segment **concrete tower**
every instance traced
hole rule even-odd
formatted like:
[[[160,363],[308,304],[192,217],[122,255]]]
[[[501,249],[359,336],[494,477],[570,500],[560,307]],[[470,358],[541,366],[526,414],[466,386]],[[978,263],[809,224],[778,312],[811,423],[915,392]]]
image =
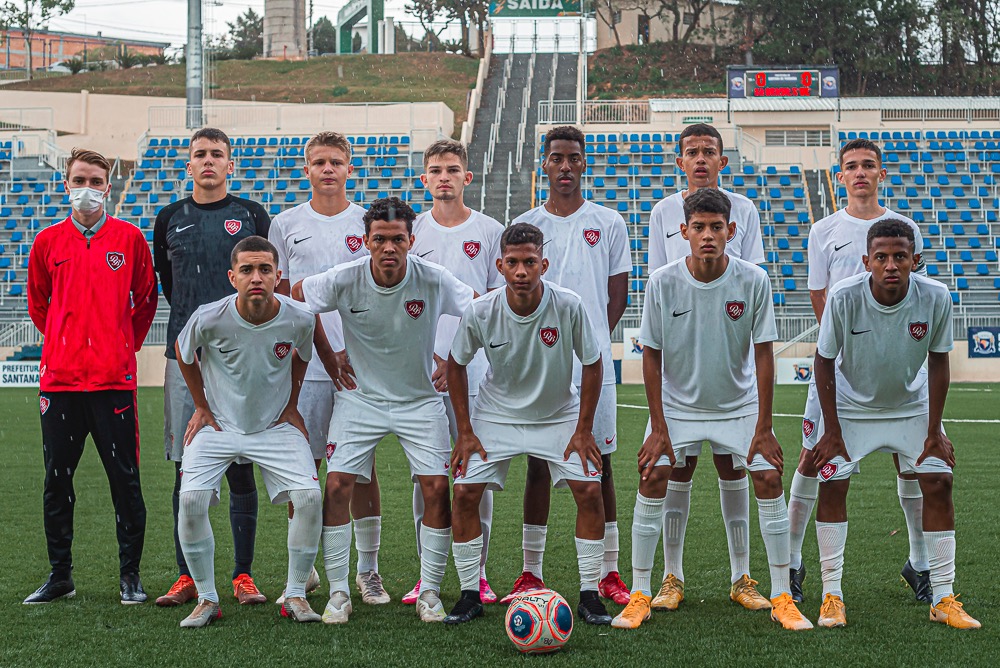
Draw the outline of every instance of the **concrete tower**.
[[[281,59],[285,58],[297,60],[306,58],[308,49],[306,25],[307,21],[306,0],[265,0],[263,30],[264,58]]]

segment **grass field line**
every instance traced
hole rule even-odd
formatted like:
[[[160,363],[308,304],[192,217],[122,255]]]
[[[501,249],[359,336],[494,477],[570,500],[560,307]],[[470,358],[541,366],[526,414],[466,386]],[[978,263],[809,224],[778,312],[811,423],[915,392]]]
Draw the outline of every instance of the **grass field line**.
[[[985,424],[1000,424],[1000,420],[994,419],[946,419],[942,422],[951,423],[962,423]],[[648,407],[643,405],[621,404],[616,404],[620,408],[644,410],[648,410]],[[773,417],[791,418],[802,419],[802,414],[774,413]]]

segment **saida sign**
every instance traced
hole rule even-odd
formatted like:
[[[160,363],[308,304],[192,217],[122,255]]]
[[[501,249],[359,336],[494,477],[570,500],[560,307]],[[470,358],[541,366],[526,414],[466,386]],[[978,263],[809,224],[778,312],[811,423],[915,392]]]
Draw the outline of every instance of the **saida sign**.
[[[579,15],[581,10],[581,0],[493,0],[490,4],[490,16],[495,17],[551,17],[575,15]]]

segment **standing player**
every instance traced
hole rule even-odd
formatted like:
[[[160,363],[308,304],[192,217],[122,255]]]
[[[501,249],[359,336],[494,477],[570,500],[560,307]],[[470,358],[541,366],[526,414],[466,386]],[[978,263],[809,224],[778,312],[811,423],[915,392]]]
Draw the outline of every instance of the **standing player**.
[[[87,434],[92,436],[108,477],[115,513],[120,566],[120,591],[122,604],[144,603],[147,598],[138,575],[144,542],[146,514],[139,477],[138,418],[136,414],[136,352],[141,347],[151,325],[157,304],[156,283],[146,242],[137,227],[107,215],[103,204],[110,191],[110,162],[95,151],[74,149],[67,160],[65,185],[72,203],[71,217],[38,233],[28,259],[28,315],[45,338],[40,370],[40,406],[45,474],[43,501],[45,536],[52,570],[47,581],[23,602],[27,604],[45,603],[76,595],[72,574],[72,548],[75,499],[73,475],[82,456]]]
[[[549,264],[543,257],[543,234],[533,225],[519,223],[504,231],[501,243],[502,258],[496,262],[508,286],[475,301],[462,318],[454,342],[448,368],[449,387],[460,432],[450,461],[456,478],[454,508],[454,554],[463,594],[444,623],[456,624],[470,621],[484,613],[477,578],[484,539],[479,514],[480,501],[487,488],[502,489],[512,458],[528,453],[545,462],[555,486],[569,486],[577,503],[576,542],[581,592],[578,613],[587,623],[605,625],[612,621],[597,593],[604,543],[604,512],[600,481],[601,454],[593,438],[593,420],[601,389],[602,366],[600,348],[579,295],[541,280]],[[468,366],[482,349],[486,351],[492,371],[475,400],[470,418]],[[580,395],[573,384],[574,359],[583,365]]]
[[[420,177],[434,199],[431,210],[418,216],[414,224],[414,243],[409,252],[442,265],[481,296],[503,285],[503,278],[497,267],[500,251],[500,239],[504,229],[499,222],[466,206],[464,202],[464,189],[472,182],[473,174],[468,169],[467,148],[459,142],[446,139],[434,143],[424,151],[424,174]],[[439,392],[447,392],[446,365],[447,352],[458,328],[459,318],[444,316],[439,321],[436,339],[434,382]],[[480,519],[483,535],[479,577],[479,589],[483,603],[494,603],[498,599],[487,582],[485,568],[488,554],[493,503],[492,490],[485,490],[480,507]],[[479,352],[468,365],[469,398],[475,398],[489,367],[485,354]],[[418,551],[420,540],[419,533],[423,515],[422,496],[419,487],[415,485],[413,499]],[[452,440],[458,440],[458,426],[451,400],[444,397]],[[419,580],[413,590],[403,597],[403,603],[414,604],[419,596],[420,584]]]
[[[924,274],[920,256],[923,244],[918,225],[879,204],[880,185],[886,176],[879,146],[866,139],[847,141],[840,150],[838,180],[846,189],[848,206],[814,224],[809,233],[808,261],[810,298],[817,321],[821,323],[829,289],[844,279],[865,272],[863,260],[868,230],[876,222],[889,218],[903,220],[913,231],[915,242],[915,270]],[[803,600],[802,584],[806,575],[801,553],[806,528],[816,501],[820,482],[810,453],[824,432],[815,375],[810,384],[802,423],[803,447],[790,489],[789,514],[791,525],[791,576],[793,597],[798,603]],[[922,496],[919,482],[914,474],[900,473],[897,479],[897,489],[909,535],[909,557],[900,574],[912,589],[917,600],[929,603],[931,599],[928,558],[922,527]],[[900,463],[894,458],[898,472]]]
[[[196,598],[196,589],[183,555],[177,533],[183,432],[195,409],[192,398],[177,365],[174,344],[180,331],[198,307],[232,294],[234,289],[226,277],[231,250],[244,238],[255,235],[267,238],[270,219],[260,204],[227,194],[227,178],[234,170],[229,137],[216,128],[202,128],[192,135],[187,173],[193,181],[193,195],[162,208],[154,223],[154,262],[165,298],[171,305],[167,336],[164,393],[164,437],[166,458],[175,464],[173,504],[175,551],[180,576],[167,593],[155,601],[160,606],[180,605]],[[243,605],[266,602],[254,583],[251,572],[257,522],[258,500],[252,465],[233,463],[226,474],[230,489],[230,518],[234,544],[235,566],[232,574],[234,594]]]
[[[870,272],[842,280],[830,292],[819,333],[815,363],[816,384],[826,429],[812,452],[813,465],[818,468],[821,481],[816,523],[822,573],[824,597],[818,624],[827,628],[847,625],[841,582],[848,525],[846,500],[851,477],[863,457],[878,450],[896,453],[901,470],[916,473],[923,495],[922,524],[927,547],[932,595],[930,620],[963,629],[980,628],[980,623],[965,612],[953,591],[956,560],[954,512],[952,496],[954,448],[942,429],[942,417],[950,380],[948,352],[953,348],[952,301],[946,285],[911,273],[915,260],[915,237],[906,221],[886,218],[867,229],[865,268]]]
[[[789,630],[808,630],[813,625],[801,614],[790,596],[788,570],[788,517],[781,483],[782,451],[772,431],[774,372],[772,343],[777,337],[768,273],[752,264],[726,254],[725,245],[735,234],[729,198],[715,188],[704,188],[688,196],[684,204],[685,222],[680,232],[690,245],[690,255],[657,270],[649,277],[639,339],[643,347],[643,375],[652,421],[638,455],[640,482],[633,518],[633,591],[629,605],[613,620],[614,627],[635,629],[650,617],[652,564],[662,521],[662,506],[672,465],[682,466],[688,451],[698,452],[707,440],[716,453],[726,452],[738,468],[748,470],[754,485],[771,578],[771,618]]]
[[[708,124],[694,124],[685,128],[679,136],[677,165],[687,176],[687,190],[678,192],[657,203],[650,216],[649,274],[669,263],[691,254],[691,247],[679,230],[685,221],[684,204],[687,197],[702,188],[718,189],[729,199],[731,206],[730,220],[736,223],[735,236],[726,243],[725,253],[754,264],[765,262],[759,214],[753,202],[742,195],[720,190],[718,186],[720,172],[729,162],[723,154],[723,140],[717,129]],[[770,608],[770,602],[756,590],[757,582],[750,577],[749,520],[749,485],[745,470],[736,468],[729,453],[713,451],[713,461],[717,470],[722,515],[726,531],[731,570],[730,599],[751,610]],[[699,453],[692,449],[684,462],[673,468],[666,490],[663,529],[664,576],[660,589],[652,603],[653,609],[676,610],[684,597],[683,546],[689,514],[692,479]]]
[[[322,540],[325,567],[332,594],[322,617],[325,623],[346,623],[352,610],[348,584],[351,530],[349,503],[356,479],[367,480],[372,474],[376,444],[391,432],[399,438],[410,465],[411,474],[423,491],[425,511],[421,535],[421,592],[415,607],[424,622],[439,622],[445,617],[439,594],[450,543],[450,519],[448,473],[450,455],[445,407],[431,380],[435,332],[441,314],[461,315],[475,293],[441,266],[406,254],[413,242],[412,227],[415,215],[411,208],[396,197],[375,201],[365,215],[365,244],[371,255],[307,278],[293,286],[293,297],[304,300],[316,314],[340,309],[347,355],[357,374],[358,389],[338,395],[330,422]]]
[[[282,276],[276,290],[280,295],[290,295],[291,286],[309,276],[319,274],[338,264],[350,261],[369,254],[363,244],[364,226],[364,209],[347,201],[346,182],[353,169],[351,144],[344,135],[334,132],[321,132],[307,142],[305,149],[306,168],[311,187],[311,200],[279,213],[272,222],[268,236],[277,249]],[[340,314],[334,311],[320,315],[322,327],[316,329],[316,354],[309,363],[299,400],[299,408],[306,426],[316,467],[324,457],[330,420],[337,390],[354,388],[345,353]],[[377,560],[381,521],[377,482],[373,479],[372,485],[357,485],[352,500],[352,511],[358,554],[357,584],[365,604],[384,604],[390,601],[379,574]],[[342,370],[341,377],[331,378],[322,360],[329,355],[337,355],[337,361],[330,367]],[[319,575],[313,570],[306,591],[314,591],[319,585]]]
[[[618,574],[619,539],[611,454],[617,447],[616,414],[616,390],[610,336],[627,306],[627,279],[632,267],[626,226],[621,214],[583,199],[581,179],[585,168],[585,137],[576,127],[562,126],[550,130],[545,136],[545,158],[543,164],[550,186],[550,194],[545,204],[527,212],[514,221],[534,224],[545,236],[544,256],[549,262],[548,281],[579,293],[595,330],[603,361],[603,383],[594,421],[594,436],[602,455],[602,491],[605,521],[605,546],[599,589],[601,595],[619,604],[627,604],[629,591]],[[549,508],[551,481],[547,464],[541,459],[529,457],[527,482],[525,491],[523,539],[524,567],[511,592],[501,602],[509,602],[517,592],[543,587],[542,568]],[[574,364],[573,380],[579,391],[582,378],[582,365],[577,360]]]
[[[315,317],[308,309],[288,298],[273,293],[280,274],[276,249],[265,239],[250,235],[234,246],[228,278],[238,293],[199,307],[178,336],[175,346],[178,363],[196,407],[184,433],[183,474],[180,493],[179,538],[198,593],[199,603],[180,626],[202,628],[222,616],[214,576],[214,538],[208,514],[209,506],[218,502],[219,484],[228,467],[237,459],[255,462],[260,466],[272,503],[294,502],[297,511],[288,526],[288,582],[282,614],[302,623],[321,620],[305,599],[305,585],[316,556],[320,528],[321,496],[302,418],[296,407],[312,344]]]

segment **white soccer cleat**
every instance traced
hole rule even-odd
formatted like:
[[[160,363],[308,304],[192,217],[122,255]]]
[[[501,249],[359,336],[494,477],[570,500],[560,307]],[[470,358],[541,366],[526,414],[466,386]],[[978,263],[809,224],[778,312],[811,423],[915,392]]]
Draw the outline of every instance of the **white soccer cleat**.
[[[218,619],[222,616],[219,603],[206,600],[200,600],[190,615],[180,622],[180,627],[185,628],[201,628],[209,625]]]
[[[422,621],[430,623],[438,622],[442,622],[446,615],[444,608],[437,591],[431,590],[423,590],[420,594],[416,603],[416,607],[418,615]]]
[[[322,615],[322,621],[326,624],[342,624],[347,623],[350,615],[353,611],[352,603],[347,592],[341,591],[337,591],[332,594],[328,602]]]
[[[305,598],[293,597],[288,597],[282,606],[281,611],[281,616],[290,618],[294,621],[302,623],[318,622],[321,621],[321,616],[313,611]]]
[[[305,590],[307,594],[311,593],[317,590],[321,584],[320,577],[314,566],[310,573],[305,586]],[[275,602],[280,606],[284,605],[285,600],[285,590],[284,588],[281,594]],[[286,590],[287,588],[287,582],[286,584]]]
[[[377,605],[390,603],[391,599],[384,587],[380,576],[375,570],[362,573],[358,573],[356,577],[356,583],[362,596],[363,603],[371,605]]]

